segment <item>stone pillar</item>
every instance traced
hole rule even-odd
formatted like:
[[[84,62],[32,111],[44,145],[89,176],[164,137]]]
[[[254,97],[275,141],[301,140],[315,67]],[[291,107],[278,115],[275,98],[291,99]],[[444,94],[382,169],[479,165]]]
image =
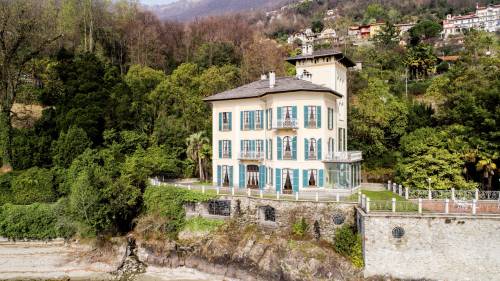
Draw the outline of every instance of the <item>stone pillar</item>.
[[[387,184],[387,190],[390,190],[392,186],[390,179]]]
[[[445,199],[445,214],[448,214],[449,212],[449,199]]]
[[[476,201],[479,200],[479,191],[476,187],[475,192],[475,199]]]
[[[318,202],[319,200],[319,194],[317,191],[315,194],[315,201]]]
[[[250,197],[251,195],[251,190],[249,187],[247,190],[247,196]]]
[[[233,187],[232,186],[231,191],[232,196],[236,195],[235,194],[235,188]]]
[[[278,190],[276,193],[276,199],[279,200],[280,198],[280,193]]]
[[[192,186],[191,188],[191,185],[188,185],[188,190],[191,190]]]
[[[366,213],[369,213],[370,211],[370,198],[367,197],[366,200]]]
[[[202,189],[202,193],[205,193],[205,186],[203,184]]]
[[[405,187],[405,199],[408,200],[409,198],[409,188],[407,187]]]
[[[299,199],[299,192],[295,192],[295,200],[298,201]]]
[[[472,214],[475,215],[477,211],[477,200],[475,199],[473,199],[472,206]]]
[[[398,195],[402,196],[402,186],[403,185],[399,184],[398,193]]]
[[[218,185],[216,188],[216,194],[219,195],[220,193],[220,189]]]
[[[336,195],[336,202],[340,202],[340,195],[338,192]]]
[[[366,205],[366,195],[364,194],[362,194],[362,199],[361,203],[362,201],[361,208],[365,209],[364,208],[366,207],[365,203]]]
[[[428,191],[428,199],[431,200],[432,200],[432,192],[430,188]]]
[[[418,198],[418,213],[421,214],[422,214],[422,198]]]
[[[395,213],[396,211],[396,198],[392,198],[392,212]]]
[[[397,183],[393,183],[393,190],[392,188],[393,193],[396,193],[397,191]]]
[[[455,188],[452,188],[451,191],[451,197],[452,201],[455,201],[456,200],[455,193]]]
[[[361,206],[362,204],[362,192],[360,191],[358,191],[358,205]]]
[[[263,198],[263,190],[259,190],[259,194],[261,199]]]

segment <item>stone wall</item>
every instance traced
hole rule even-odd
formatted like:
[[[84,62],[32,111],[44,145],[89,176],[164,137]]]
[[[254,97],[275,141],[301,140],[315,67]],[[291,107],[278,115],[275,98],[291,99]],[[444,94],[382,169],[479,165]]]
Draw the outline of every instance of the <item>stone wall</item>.
[[[315,234],[314,225],[317,220],[321,237],[325,241],[333,242],[334,234],[335,230],[345,224],[354,224],[355,220],[355,208],[356,204],[350,203],[293,201],[269,199],[262,199],[239,196],[220,196],[218,200],[229,200],[231,203],[231,217],[239,216],[242,219],[252,223],[258,223],[268,228],[291,233],[291,229],[293,224],[304,217],[309,227],[309,233],[313,238]],[[185,205],[187,216],[196,216],[224,218],[224,216],[215,216],[209,215],[207,203],[197,203],[196,206]],[[264,211],[265,207],[272,207],[275,211],[275,221],[266,221]]]
[[[364,239],[363,247],[365,263],[364,273],[366,277],[377,275],[386,275],[398,278],[408,279],[465,280],[500,280],[500,216],[455,216],[433,215],[398,215],[374,213],[367,214],[358,208],[358,223]],[[400,238],[394,238],[393,231],[396,226],[403,229],[405,234]]]

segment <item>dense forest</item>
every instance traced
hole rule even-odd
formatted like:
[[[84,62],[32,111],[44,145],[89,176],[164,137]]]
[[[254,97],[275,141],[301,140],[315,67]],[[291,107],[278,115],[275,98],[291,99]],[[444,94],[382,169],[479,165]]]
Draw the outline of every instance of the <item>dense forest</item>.
[[[144,194],[151,176],[211,178],[210,108],[201,98],[253,81],[272,68],[279,75],[295,75],[293,66],[283,61],[285,57],[300,52],[300,46],[283,44],[278,38],[285,21],[272,21],[258,13],[211,17],[183,23],[158,20],[152,13],[142,10],[134,1],[76,0],[0,0],[0,7],[0,156],[2,163],[0,177],[0,233],[4,236],[11,223],[6,218],[28,217],[27,225],[43,219],[57,221],[57,233],[47,233],[39,238],[77,233],[84,235],[127,232],[135,224],[134,219],[144,210]],[[500,51],[498,35],[472,31],[465,36],[463,46],[452,51],[461,58],[453,64],[439,61],[433,43],[439,37],[440,25],[430,11],[409,33],[406,47],[398,44],[393,24],[389,20],[372,45],[361,47],[347,47],[343,50],[355,60],[363,60],[363,70],[350,72],[349,149],[361,149],[364,154],[364,170],[367,178],[383,180],[392,177],[412,188],[427,188],[426,178],[431,178],[435,189],[470,188],[498,189],[500,130]],[[367,7],[363,14],[351,21],[362,21],[388,17],[391,10],[379,4]],[[299,5],[291,13],[304,20],[289,24],[298,29],[318,19],[307,11],[323,6],[305,8]],[[394,5],[394,10],[401,14],[406,12]],[[410,81],[406,91],[405,78]]]

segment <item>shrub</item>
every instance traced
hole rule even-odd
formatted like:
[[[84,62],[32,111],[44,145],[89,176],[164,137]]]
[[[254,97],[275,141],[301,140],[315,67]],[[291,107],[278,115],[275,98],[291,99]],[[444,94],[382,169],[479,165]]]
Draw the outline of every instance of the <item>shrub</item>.
[[[0,236],[6,237],[10,239],[38,239],[42,240],[60,237],[70,237],[74,232],[71,228],[70,224],[60,221],[60,209],[63,205],[55,204],[50,204],[36,203],[29,205],[18,205],[6,204],[0,208]]]
[[[185,226],[185,211],[183,207],[184,204],[190,202],[192,203],[197,202],[207,201],[215,198],[215,196],[170,186],[150,186],[145,191],[143,196],[146,215],[158,215],[167,220],[162,230],[163,231],[172,238],[176,237],[177,233]]]
[[[11,184],[14,177],[14,172],[4,174],[0,174],[0,206],[5,204],[7,203],[11,203],[13,199],[13,196],[11,188]]]
[[[295,222],[292,226],[292,234],[293,234],[299,237],[304,237],[307,233],[309,226],[306,221],[305,218],[301,218],[301,219]]]
[[[199,232],[206,231],[210,232],[215,230],[224,223],[224,220],[216,219],[208,219],[201,217],[194,217],[187,220],[184,229],[189,231],[196,232],[201,231]]]
[[[86,132],[83,129],[73,126],[68,129],[67,133],[61,132],[58,140],[53,142],[52,147],[53,159],[53,163],[59,166],[64,167],[69,167],[73,160],[91,146],[91,142],[87,136]]]
[[[345,224],[339,229],[335,233],[335,239],[334,248],[336,252],[344,256],[349,258],[354,265],[359,268],[363,267],[362,244],[361,237],[357,234],[355,230],[352,226]]]
[[[54,202],[57,198],[53,184],[54,174],[49,170],[35,167],[24,171],[12,179],[11,189],[13,193],[13,203],[21,205],[26,205],[34,203],[45,203]]]

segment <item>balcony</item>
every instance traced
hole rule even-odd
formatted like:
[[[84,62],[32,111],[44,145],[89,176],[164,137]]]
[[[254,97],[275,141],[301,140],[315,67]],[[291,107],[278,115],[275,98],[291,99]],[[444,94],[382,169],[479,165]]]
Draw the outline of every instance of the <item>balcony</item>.
[[[326,162],[347,163],[361,161],[362,159],[362,152],[360,151],[346,151],[342,152],[328,153],[328,154],[325,159],[325,163]]]
[[[296,119],[288,118],[287,118],[283,120],[277,120],[273,127],[275,129],[298,129],[298,123]]]
[[[239,154],[239,159],[242,160],[255,160],[259,161],[264,159],[264,152],[258,151],[241,151]]]

